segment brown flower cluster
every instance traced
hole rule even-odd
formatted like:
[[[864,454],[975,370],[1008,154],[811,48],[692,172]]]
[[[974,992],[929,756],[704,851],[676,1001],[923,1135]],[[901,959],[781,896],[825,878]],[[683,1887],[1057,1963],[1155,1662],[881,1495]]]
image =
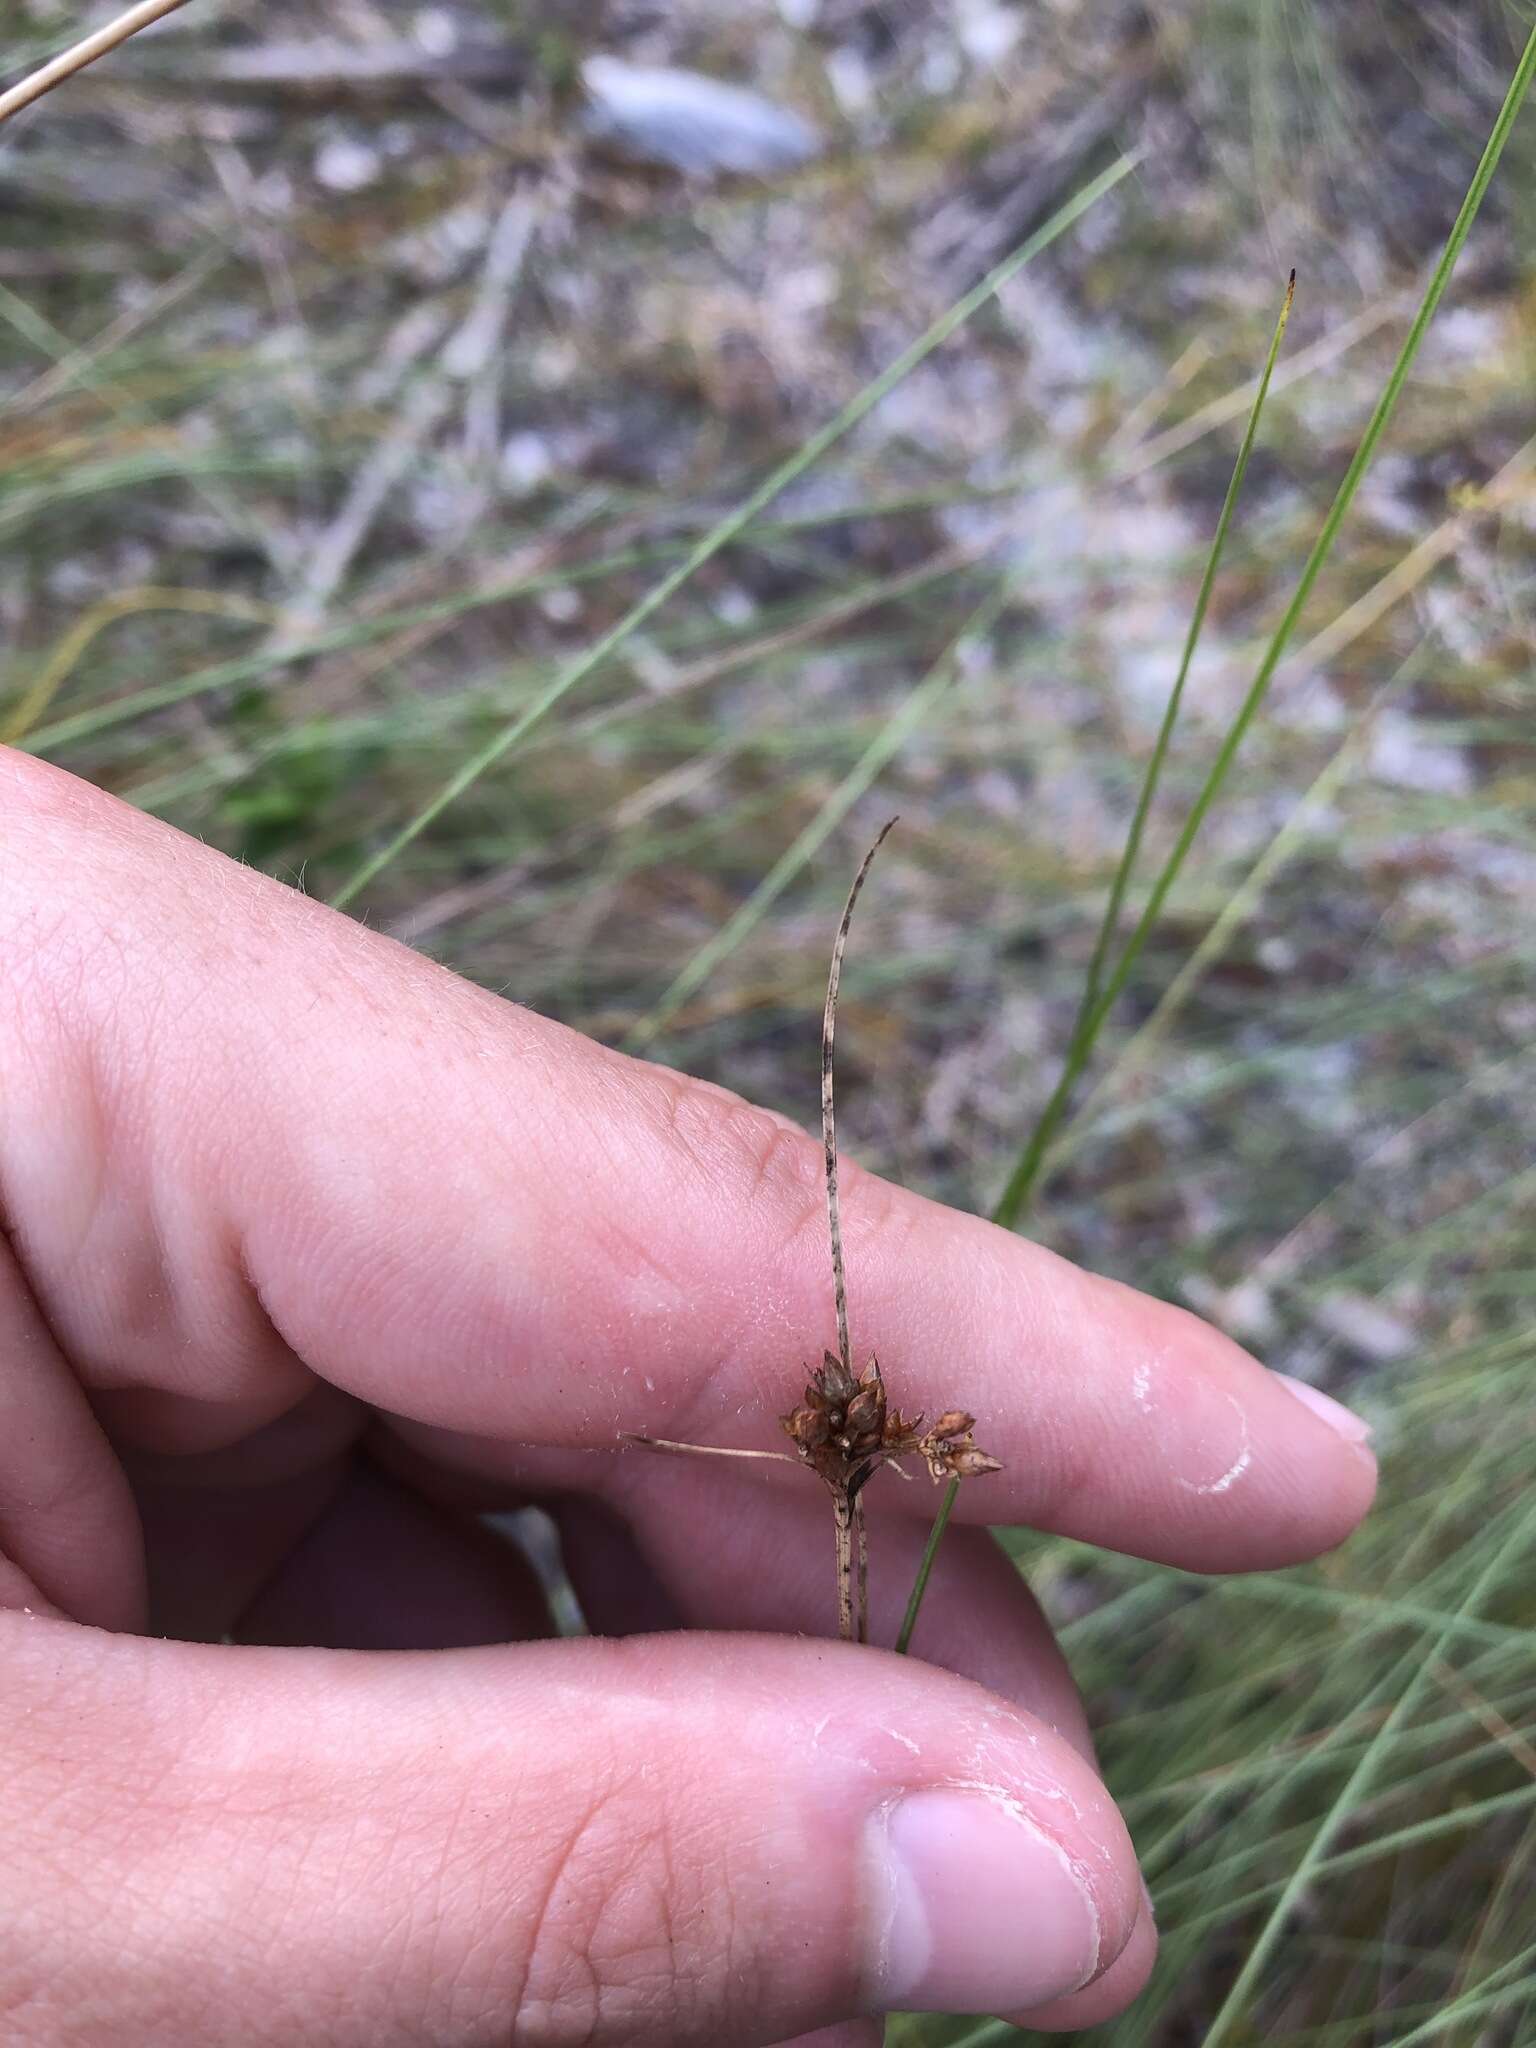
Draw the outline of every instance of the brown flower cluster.
[[[779,1420],[800,1455],[837,1496],[852,1503],[878,1467],[905,1455],[921,1455],[935,1481],[979,1476],[1002,1469],[1001,1463],[978,1448],[973,1440],[974,1417],[960,1409],[945,1412],[926,1430],[921,1415],[909,1419],[889,1407],[878,1363],[872,1358],[858,1380],[829,1350],[821,1367],[814,1369],[802,1403]]]

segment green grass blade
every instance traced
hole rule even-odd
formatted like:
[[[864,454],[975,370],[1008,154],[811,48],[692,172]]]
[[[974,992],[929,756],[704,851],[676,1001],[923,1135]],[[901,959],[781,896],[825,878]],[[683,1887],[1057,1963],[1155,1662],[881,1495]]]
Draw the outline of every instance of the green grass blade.
[[[380,848],[360,864],[330,899],[335,907],[346,906],[453,803],[499,761],[573,689],[610,656],[704,566],[735,539],[767,505],[804,474],[1033,259],[1060,236],[1134,168],[1133,158],[1121,158],[1080,190],[1017,249],[944,313],[910,346],[728,514],[713,525],[672,571],[658,581],[614,626],[558,672],[515,718],[463,763],[428,802]]]
[[[1419,2043],[1442,2038],[1454,2026],[1464,2026],[1484,2015],[1536,2000],[1536,1975],[1528,1975],[1510,1986],[1494,1982],[1536,1962],[1536,1944],[1532,1944],[1482,1983],[1472,1986],[1408,2033],[1395,2036],[1384,2044],[1384,2048],[1416,2048]],[[1529,2037],[1515,2034],[1506,2037],[1515,2041]]]
[[[1297,275],[1292,271],[1207,558],[1174,683],[1152,751],[1100,925],[1070,1042],[1075,1044],[1087,1026],[1100,992],[1105,964],[1117,930],[1127,888],[1138,857],[1147,818],[1156,795],[1192,663],[1201,639],[1216,579],[1292,307]]]
[[[625,548],[562,568],[531,572],[502,583],[488,584],[425,603],[353,619],[293,642],[271,643],[251,655],[205,667],[191,674],[123,696],[41,726],[18,743],[23,751],[45,755],[132,723],[154,711],[284,674],[312,660],[366,646],[419,626],[445,625],[493,606],[554,591],[587,586],[608,577],[672,560],[682,552],[682,544],[662,542]],[[875,519],[935,503],[992,502],[1023,487],[1017,480],[1007,488],[989,486],[985,493],[913,493],[839,507],[805,512],[783,520],[754,522],[739,539],[765,543],[852,519]],[[919,568],[886,580],[886,588],[914,586],[924,572]]]
[[[1355,767],[1379,711],[1404,682],[1419,675],[1434,641],[1427,635],[1368,702],[1274,836],[1236,884],[1217,915],[1178,970],[1148,1016],[1078,1106],[1070,1133],[1049,1156],[1052,1164],[1071,1153],[1082,1142],[1100,1104],[1150,1062],[1197,986],[1224,954],[1279,874],[1308,845],[1320,813]]]
[[[937,1513],[920,1563],[895,1646],[896,1654],[907,1654],[938,1549],[957,1498],[960,1484],[959,1479],[951,1479]]]
[[[1536,33],[1531,32],[1490,136],[1423,298],[1385,386],[1255,676],[1111,976],[1068,1051],[1060,1077],[992,1213],[993,1220],[1014,1228],[1036,1187],[1046,1151],[1064,1115],[1071,1091],[1087,1062],[1109,1012],[1125,986],[1256,715],[1398,403],[1425,335],[1438,309],[1536,70]]]

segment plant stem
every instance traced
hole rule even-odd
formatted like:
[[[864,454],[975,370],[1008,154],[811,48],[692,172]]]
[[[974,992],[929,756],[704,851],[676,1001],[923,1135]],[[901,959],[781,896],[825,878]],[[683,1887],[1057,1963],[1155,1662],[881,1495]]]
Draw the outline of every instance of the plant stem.
[[[834,1498],[835,1554],[840,1640],[854,1641],[854,1613],[852,1589],[852,1545],[851,1538],[853,1505],[844,1494]]]
[[[1192,661],[1201,638],[1217,574],[1292,307],[1297,275],[1292,271],[1205,566],[1175,681],[1145,774],[1134,813],[1103,914],[1070,1042],[1074,1044],[1083,1032],[1099,995],[1104,969],[1173,734]]]
[[[951,1478],[937,1513],[921,1560],[895,1646],[896,1654],[907,1653],[939,1546],[959,1492],[960,1480]]]
[[[863,858],[850,889],[835,938],[825,996],[821,1044],[821,1102],[826,1189],[839,1355],[844,1372],[853,1379],[853,1372],[846,1290],[846,1277],[839,1208],[834,1084],[834,1050],[836,1017],[842,965],[853,914],[872,861],[897,821],[894,817],[885,824]]]
[[[0,95],[0,122],[37,100],[53,88],[127,40],[131,36],[186,4],[186,0],[139,0],[110,23],[86,37]]]
[[[869,1557],[868,1532],[862,1495],[854,1503],[854,1525],[857,1547],[856,1566],[858,1593],[857,1642],[868,1643],[870,1639],[869,1624]]]

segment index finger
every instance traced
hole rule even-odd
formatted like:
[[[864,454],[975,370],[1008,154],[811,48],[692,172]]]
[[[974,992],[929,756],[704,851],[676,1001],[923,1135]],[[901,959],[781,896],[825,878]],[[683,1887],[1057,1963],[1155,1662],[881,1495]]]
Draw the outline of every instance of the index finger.
[[[719,1089],[611,1051],[499,998],[51,769],[9,756],[0,926],[27,969],[12,982],[3,1162],[30,1284],[107,1416],[169,1446],[222,1442],[291,1408],[318,1376],[393,1413],[450,1432],[554,1447],[613,1447],[629,1431],[765,1449],[834,1330],[819,1145],[805,1132]],[[1375,1481],[1370,1453],[1227,1339],[1186,1312],[1085,1272],[1014,1235],[849,1168],[842,1207],[857,1353],[879,1355],[892,1399],[904,1409],[970,1408],[1004,1473],[961,1490],[970,1519],[1016,1520],[1198,1569],[1286,1563],[1336,1544],[1366,1509]],[[911,1488],[911,1512],[932,1512],[926,1488]]]

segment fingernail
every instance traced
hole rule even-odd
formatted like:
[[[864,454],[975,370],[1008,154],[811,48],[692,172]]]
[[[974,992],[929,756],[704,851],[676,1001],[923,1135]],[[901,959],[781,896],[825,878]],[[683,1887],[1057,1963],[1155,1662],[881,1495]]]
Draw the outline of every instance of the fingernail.
[[[939,1789],[909,1795],[873,1819],[866,1849],[871,1935],[870,1988],[877,2008],[972,2013],[1026,2010],[1077,1989],[1097,1972],[1100,1922],[1092,1897],[1061,1848],[1011,1803],[979,1791]]]
[[[1367,1443],[1372,1435],[1371,1426],[1347,1407],[1311,1385],[1290,1375],[1277,1372],[1274,1376],[1306,1407],[1348,1441],[1357,1444]]]

